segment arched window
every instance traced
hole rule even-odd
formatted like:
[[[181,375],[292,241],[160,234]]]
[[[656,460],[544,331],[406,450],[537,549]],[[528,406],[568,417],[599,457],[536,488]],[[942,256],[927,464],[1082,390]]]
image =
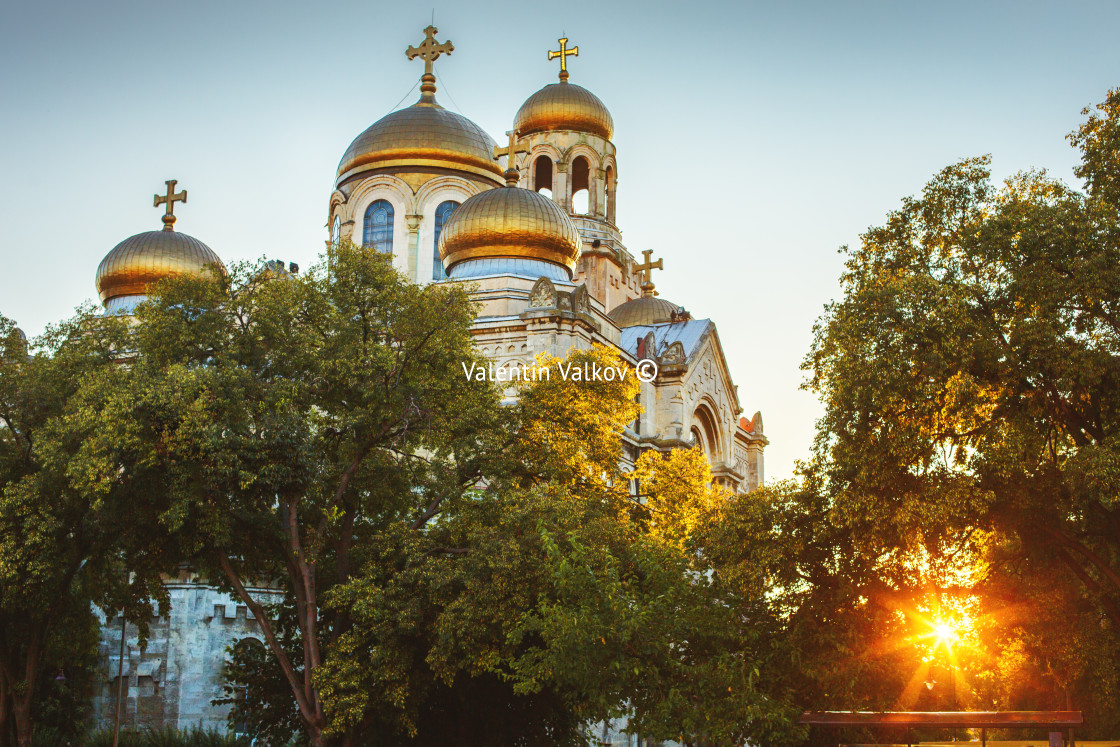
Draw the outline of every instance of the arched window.
[[[587,158],[579,156],[572,163],[572,211],[577,214],[587,214],[589,210],[590,167]]]
[[[434,226],[433,255],[433,261],[432,280],[440,280],[447,277],[439,250],[439,239],[443,226],[460,203],[456,201],[449,200],[442,203],[435,209]]]
[[[393,250],[393,231],[394,213],[392,205],[387,200],[377,200],[369,205],[365,212],[363,236],[363,246],[372,248],[376,251],[391,254]]]
[[[333,248],[337,248],[339,245],[341,237],[341,217],[336,215],[332,224],[330,240]]]
[[[692,436],[702,447],[709,459],[717,459],[722,452],[722,447],[718,429],[712,414],[707,406],[702,405],[695,410],[693,417],[694,424],[691,429]]]
[[[553,164],[551,158],[546,155],[541,155],[535,159],[533,167],[533,187],[534,191],[546,194],[546,196],[552,198],[553,174]]]

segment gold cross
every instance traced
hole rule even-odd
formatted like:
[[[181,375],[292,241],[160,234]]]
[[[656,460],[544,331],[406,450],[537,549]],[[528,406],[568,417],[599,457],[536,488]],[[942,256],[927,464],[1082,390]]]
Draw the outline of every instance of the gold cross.
[[[451,42],[438,43],[434,37],[438,30],[435,26],[430,26],[425,29],[426,39],[417,47],[410,46],[406,51],[406,55],[409,60],[419,57],[425,61],[425,75],[432,75],[434,61],[442,54],[450,54],[454,48]]]
[[[187,203],[187,190],[176,193],[175,188],[178,180],[167,180],[165,183],[167,187],[167,192],[165,196],[154,195],[154,206],[157,207],[163,204],[167,205],[165,213],[162,219],[164,226],[163,231],[172,231],[176,218],[173,211],[175,202]]]
[[[655,262],[651,261],[652,250],[643,250],[644,262],[639,265],[635,265],[634,270],[643,276],[641,286],[644,296],[647,290],[652,294],[654,286],[652,282],[652,270],[656,269],[663,270],[663,259],[659,259]]]
[[[494,154],[495,160],[505,154],[508,158],[507,163],[507,168],[505,174],[507,182],[511,186],[516,185],[518,177],[515,154],[518,153],[529,153],[528,147],[516,144],[517,136],[517,132],[513,130],[507,132],[509,139],[509,144],[507,148],[494,147]]]
[[[568,37],[563,36],[556,40],[560,42],[560,52],[553,52],[549,48],[549,62],[558,57],[560,58],[560,73],[568,73],[568,57],[579,57],[579,47],[568,48]],[[569,77],[566,74],[562,77]]]

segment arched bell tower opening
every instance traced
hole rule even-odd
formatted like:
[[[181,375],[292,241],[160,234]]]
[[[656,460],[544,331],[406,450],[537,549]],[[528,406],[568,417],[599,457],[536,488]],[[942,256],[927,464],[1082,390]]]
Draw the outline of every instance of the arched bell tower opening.
[[[571,170],[572,178],[571,184],[572,188],[572,194],[571,201],[573,214],[586,215],[590,214],[590,166],[587,158],[583,156],[577,156],[572,162]]]
[[[547,155],[539,155],[533,163],[533,190],[551,198],[553,195],[553,163],[551,158]]]

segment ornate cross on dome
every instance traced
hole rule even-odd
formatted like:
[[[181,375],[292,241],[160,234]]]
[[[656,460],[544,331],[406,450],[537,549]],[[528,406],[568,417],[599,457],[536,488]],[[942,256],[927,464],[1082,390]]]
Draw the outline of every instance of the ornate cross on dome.
[[[566,65],[566,56],[578,56],[578,46],[574,46],[569,50],[566,46],[568,40],[567,37],[562,37],[558,39],[561,49],[558,51],[548,51],[548,59],[550,61],[559,57],[561,64],[561,70],[559,76],[561,80],[566,82],[569,76]]]
[[[173,224],[177,221],[173,211],[175,202],[181,202],[186,203],[187,199],[187,192],[185,189],[180,192],[176,193],[175,188],[178,180],[167,180],[165,183],[167,187],[167,192],[165,196],[154,195],[154,206],[158,207],[162,204],[166,204],[166,210],[162,220],[164,224],[163,231],[173,231]]]
[[[436,41],[435,34],[439,32],[436,27],[430,26],[425,29],[426,38],[418,47],[410,46],[406,51],[406,55],[409,60],[419,57],[425,61],[425,76],[433,75],[433,65],[435,60],[443,54],[450,54],[454,48],[450,41],[440,43]]]
[[[643,296],[654,295],[654,285],[652,281],[652,270],[656,269],[663,270],[663,258],[656,261],[651,261],[652,250],[643,250],[644,262],[639,265],[635,265],[634,270],[643,276],[641,286]]]
[[[509,139],[509,144],[507,148],[495,147],[494,152],[495,160],[505,154],[508,158],[505,176],[508,186],[516,186],[519,177],[519,173],[516,166],[516,153],[528,153],[528,147],[516,145],[517,132],[513,130],[507,132]]]

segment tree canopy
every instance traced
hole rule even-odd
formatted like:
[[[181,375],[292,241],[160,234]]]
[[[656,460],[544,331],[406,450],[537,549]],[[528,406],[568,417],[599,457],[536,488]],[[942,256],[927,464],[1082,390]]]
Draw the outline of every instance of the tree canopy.
[[[1020,173],[998,188],[991,184],[988,157],[972,158],[946,168],[847,253],[842,299],[827,306],[805,365],[825,407],[806,484],[796,500],[820,517],[831,582],[858,579],[847,595],[871,616],[966,615],[989,656],[971,673],[958,663],[959,690],[984,706],[1030,703],[1039,708],[1064,708],[1071,702],[1089,712],[1095,728],[1116,727],[1120,617],[1120,520],[1117,431],[1120,411],[1120,210],[1116,174],[1120,94],[1114,92],[1070,139],[1082,150],[1083,194],[1040,172]],[[899,626],[882,619],[857,646],[884,645]],[[897,686],[881,692],[904,701],[913,687]]]
[[[229,676],[260,705],[237,701],[238,714],[274,738],[297,723],[311,744],[436,743],[453,739],[462,744],[586,743],[588,724],[621,715],[648,737],[735,740],[774,724],[762,718],[789,706],[760,690],[758,652],[730,636],[755,624],[722,602],[696,538],[723,495],[713,490],[706,462],[700,452],[644,456],[632,474],[621,471],[621,432],[638,414],[636,378],[576,382],[558,374],[560,365],[626,366],[617,353],[602,347],[572,351],[566,360],[541,358],[554,375],[525,383],[511,405],[493,384],[464,377],[464,364],[482,363],[472,343],[473,302],[461,284],[412,285],[383,256],[344,244],[304,275],[288,275],[244,265],[217,279],[181,279],[162,285],[154,299],[140,306],[128,334],[132,357],[116,388],[87,394],[93,413],[77,451],[94,483],[142,473],[160,481],[148,499],[161,530],[172,534],[195,567],[239,596],[261,623],[264,646],[246,645],[234,652]],[[283,592],[284,604],[267,608],[248,587],[268,583]]]

